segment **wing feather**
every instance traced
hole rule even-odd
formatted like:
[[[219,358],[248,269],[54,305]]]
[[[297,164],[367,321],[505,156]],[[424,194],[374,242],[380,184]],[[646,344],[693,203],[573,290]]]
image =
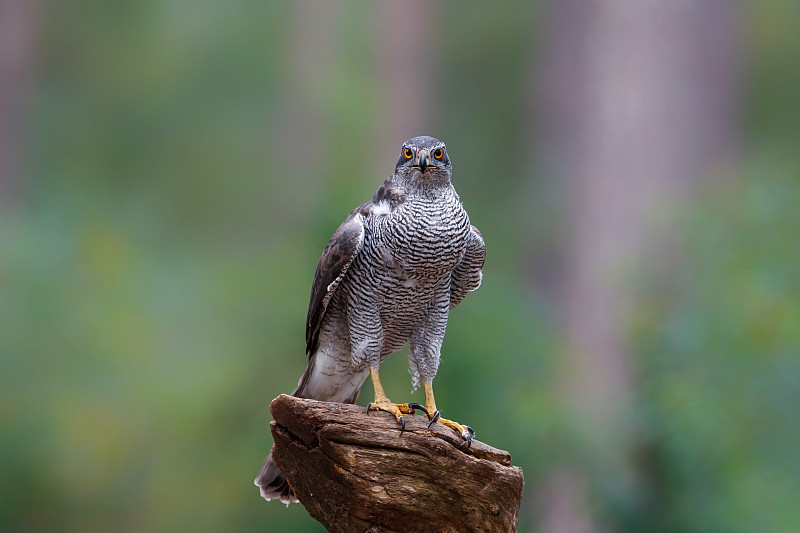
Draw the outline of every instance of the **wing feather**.
[[[470,231],[464,256],[461,261],[452,272],[451,283],[451,296],[450,307],[451,309],[460,303],[466,296],[470,292],[475,290],[480,286],[482,279],[482,270],[485,260],[485,246],[484,241],[480,232],[476,227],[470,225]]]
[[[324,250],[318,264],[313,283],[307,318],[306,333],[306,342],[307,352],[309,356],[315,351],[318,343],[320,326],[329,302],[353,261],[363,246],[365,228],[363,211],[365,206],[361,206],[352,212],[334,233]]]
[[[385,215],[392,211],[405,201],[406,195],[390,176],[381,186],[371,200],[354,209],[334,233],[323,252],[317,267],[313,283],[306,324],[306,347],[309,358],[317,350],[320,327],[329,303],[352,263],[363,246],[365,230],[365,219],[370,216]]]

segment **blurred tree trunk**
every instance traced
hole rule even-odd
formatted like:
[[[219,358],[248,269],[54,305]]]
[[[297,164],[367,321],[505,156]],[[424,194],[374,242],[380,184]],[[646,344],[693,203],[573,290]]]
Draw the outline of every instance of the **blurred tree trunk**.
[[[431,23],[436,17],[430,13],[436,6],[422,0],[411,0],[406,2],[380,2],[373,5],[373,42],[375,46],[375,63],[380,82],[378,97],[378,116],[382,117],[374,137],[378,143],[375,148],[380,157],[371,158],[378,165],[370,175],[388,177],[394,166],[387,166],[387,161],[393,162],[398,157],[401,143],[414,136],[430,134],[433,93],[432,70],[434,59],[438,55],[435,43],[431,42]]]
[[[285,105],[280,108],[275,121],[281,126],[275,129],[281,133],[276,140],[279,157],[265,163],[266,167],[279,170],[284,179],[274,180],[274,187],[283,189],[272,197],[277,201],[273,207],[287,220],[293,220],[294,227],[302,228],[313,220],[291,206],[306,205],[311,208],[324,201],[324,188],[319,185],[330,178],[325,166],[331,151],[327,150],[332,133],[325,119],[325,105],[322,88],[330,86],[338,63],[337,37],[334,25],[330,22],[341,7],[341,2],[334,0],[319,2],[312,0],[301,0],[291,4],[290,12],[287,16],[287,22],[291,27],[286,45],[288,74],[284,98]]]
[[[33,36],[37,12],[36,3],[31,0],[0,0],[0,206],[11,204],[17,196],[22,164],[23,113],[33,57]]]
[[[569,238],[565,244],[560,292],[568,341],[563,363],[563,401],[577,438],[582,438],[583,464],[599,465],[590,472],[574,464],[565,464],[537,491],[542,532],[598,531],[598,520],[589,510],[588,486],[595,486],[635,504],[641,480],[632,460],[637,438],[633,410],[636,394],[635,371],[627,342],[627,327],[633,314],[631,287],[643,255],[660,254],[667,236],[655,230],[654,211],[675,210],[690,185],[736,148],[737,4],[729,1],[686,2],[619,0],[592,2],[571,0],[551,3],[549,32],[544,38],[545,64],[539,114],[543,117],[541,138],[537,141],[549,159],[544,165],[564,178],[567,187]]]

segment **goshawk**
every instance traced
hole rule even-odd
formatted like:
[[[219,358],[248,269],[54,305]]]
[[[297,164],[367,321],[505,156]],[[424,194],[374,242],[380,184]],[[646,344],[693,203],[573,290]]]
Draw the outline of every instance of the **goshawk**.
[[[469,446],[474,435],[470,427],[439,417],[431,384],[437,372],[449,311],[480,285],[485,255],[485,246],[480,232],[472,225],[451,182],[452,166],[444,143],[432,137],[420,136],[404,142],[394,172],[380,187],[372,199],[353,210],[332,236],[320,259],[313,282],[306,327],[307,368],[292,396],[335,402],[355,403],[368,375],[372,380],[376,397],[367,409],[390,412],[404,429],[403,414],[413,414],[416,408],[425,413],[430,421],[446,425],[460,434]],[[379,379],[379,368],[382,361],[409,342],[409,361],[414,391],[422,384],[425,395],[425,406],[412,403],[394,404],[387,397]],[[295,495],[269,454],[255,481],[265,499],[279,498],[286,503],[296,501]]]

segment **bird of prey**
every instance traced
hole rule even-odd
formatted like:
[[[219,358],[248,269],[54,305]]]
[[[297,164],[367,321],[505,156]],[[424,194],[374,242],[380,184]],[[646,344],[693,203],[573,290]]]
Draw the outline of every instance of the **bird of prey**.
[[[402,430],[405,424],[403,416],[419,410],[425,413],[431,424],[438,422],[458,432],[469,446],[474,435],[470,427],[441,417],[435,403],[432,384],[437,372],[449,311],[480,285],[486,248],[480,232],[472,225],[451,182],[452,166],[444,143],[434,137],[420,136],[404,142],[393,174],[379,188],[371,200],[354,209],[334,233],[321,256],[313,282],[306,326],[307,368],[292,396],[344,403],[355,403],[367,376],[371,377],[375,394],[367,409],[385,411],[395,416]],[[386,395],[379,377],[379,368],[382,361],[407,343],[409,347],[409,361],[413,390],[424,387],[425,405],[410,403],[393,404]],[[287,504],[298,500],[269,454],[255,481],[265,499],[279,498]]]

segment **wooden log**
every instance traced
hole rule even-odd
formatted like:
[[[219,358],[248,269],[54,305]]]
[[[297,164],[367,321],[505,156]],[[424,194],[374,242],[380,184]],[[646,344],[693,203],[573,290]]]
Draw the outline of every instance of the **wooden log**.
[[[273,457],[300,501],[312,516],[332,532],[501,532],[516,531],[523,487],[522,469],[511,465],[511,455],[476,440],[468,450],[463,439],[449,428],[436,424],[429,428],[425,416],[406,415],[405,431],[401,434],[397,421],[388,413],[376,411],[367,413],[365,408],[355,405],[324,402],[281,395],[272,401],[270,409],[274,419],[270,427],[274,438]]]

